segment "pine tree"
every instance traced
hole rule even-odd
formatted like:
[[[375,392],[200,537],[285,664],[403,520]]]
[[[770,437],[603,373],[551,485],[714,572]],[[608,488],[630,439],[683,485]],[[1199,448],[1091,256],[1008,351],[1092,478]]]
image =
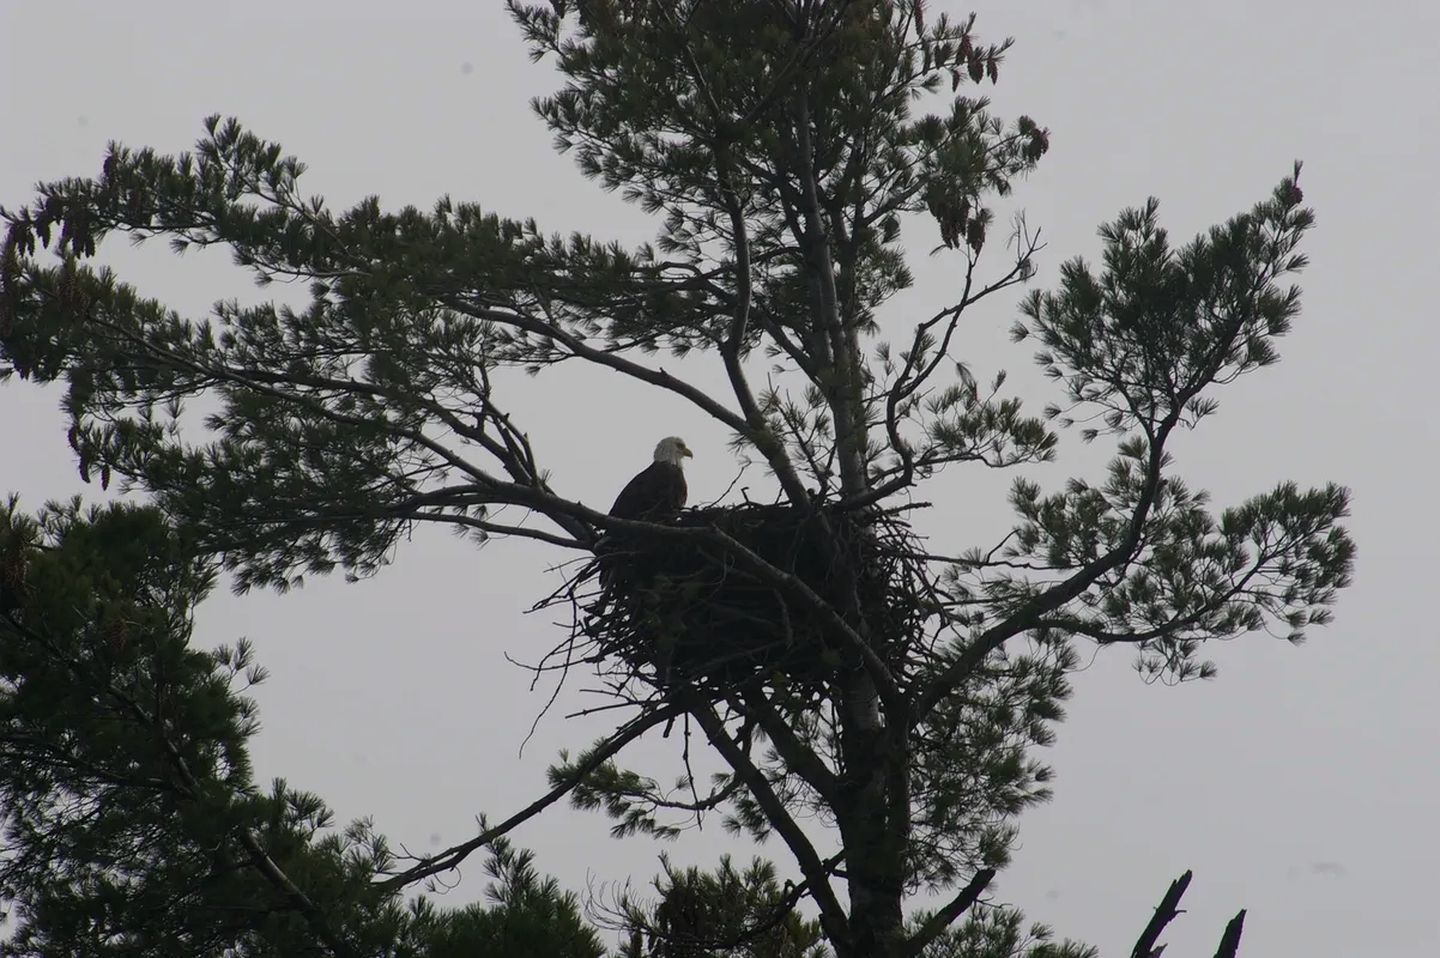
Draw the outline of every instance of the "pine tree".
[[[397,538],[419,523],[449,523],[485,540],[522,536],[585,552],[627,536],[637,554],[702,557],[731,571],[726,602],[702,596],[699,579],[662,575],[576,611],[601,622],[598,641],[634,717],[553,772],[551,794],[615,815],[618,833],[671,834],[677,817],[719,811],[739,833],[780,838],[797,873],[784,902],[811,901],[827,946],[840,958],[945,953],[1072,954],[1072,947],[1028,937],[1018,914],[974,904],[1013,844],[1016,815],[1048,795],[1049,770],[1033,756],[1060,717],[1079,643],[1131,646],[1147,674],[1180,680],[1211,675],[1201,644],[1263,629],[1294,640],[1324,621],[1353,564],[1345,489],[1287,483],[1219,512],[1171,471],[1167,442],[1213,414],[1224,385],[1278,359],[1276,343],[1299,313],[1300,243],[1313,221],[1293,172],[1261,203],[1181,245],[1171,244],[1153,199],[1101,228],[1101,262],[1068,261],[1054,290],[1029,293],[1015,328],[1060,392],[1039,417],[1005,394],[1003,372],[983,386],[952,358],[976,305],[1033,277],[1037,241],[1019,220],[1000,264],[995,206],[1048,152],[1048,132],[1028,116],[1005,123],[972,88],[998,81],[1008,43],[982,43],[972,19],[931,18],[918,0],[616,0],[508,4],[535,56],[555,63],[564,85],[535,108],[587,175],[658,217],[658,239],[633,251],[586,235],[558,236],[444,197],[430,210],[385,211],[374,198],[340,213],[300,190],[301,163],[232,120],[211,118],[194,152],[174,155],[113,145],[98,176],[43,184],[35,202],[6,213],[0,345],[9,368],[28,378],[69,383],[70,438],[84,473],[146,491],[197,554],[218,562],[239,587],[289,587],[305,574],[377,572]],[[623,374],[713,417],[776,477],[779,511],[714,510],[672,523],[620,522],[558,494],[496,378],[511,367],[561,376],[575,360]],[[934,553],[909,532],[914,494],[943,469],[1020,467],[1056,457],[1058,430],[1115,447],[1104,481],[1075,479],[1052,493],[1022,476],[1011,487],[1016,524],[1005,540]],[[308,307],[220,305],[206,320],[189,319],[87,262],[110,234],[226,248],[261,280],[307,280]],[[681,643],[705,622],[724,621],[742,587],[764,595],[761,620],[810,652],[749,670],[679,664],[673,681],[609,637]],[[679,720],[696,727],[730,771],[706,788],[686,780],[687,799],[615,761],[627,743]],[[930,218],[959,278],[955,298],[909,326],[883,309],[911,281],[902,235],[922,235]],[[443,853],[411,864],[370,862],[387,894],[448,870],[548,804],[545,800]],[[725,371],[728,394],[711,394],[653,362],[657,350],[712,361]],[[789,521],[810,565],[789,567],[746,522],[757,515]],[[903,917],[910,896],[950,888],[953,899],[921,920]],[[336,851],[314,882],[343,897],[347,858]],[[200,397],[219,408],[198,432],[182,418],[183,402]],[[303,832],[319,805],[273,795]],[[827,855],[808,821],[831,822],[841,851]],[[665,903],[704,882],[671,873]]]
[[[2,946],[6,956],[290,956],[324,953],[342,956],[553,955],[565,958],[601,958],[600,938],[580,917],[577,900],[536,874],[529,855],[499,840],[488,847],[491,906],[440,910],[423,898],[408,903],[376,879],[395,857],[364,821],[337,832],[323,800],[278,780],[263,790],[253,781],[247,743],[258,727],[255,705],[243,692],[266,678],[247,642],[205,653],[189,646],[192,612],[214,582],[213,570],[153,507],[118,505],[84,511],[77,502],[51,505],[31,519],[12,500],[0,514],[0,901],[16,925]]]

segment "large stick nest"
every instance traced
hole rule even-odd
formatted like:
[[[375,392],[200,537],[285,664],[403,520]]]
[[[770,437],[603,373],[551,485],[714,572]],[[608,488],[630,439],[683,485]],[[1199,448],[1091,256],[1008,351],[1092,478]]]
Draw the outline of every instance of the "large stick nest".
[[[660,688],[679,685],[722,692],[750,679],[783,677],[793,685],[815,686],[857,659],[829,624],[789,588],[748,567],[733,547],[697,536],[682,537],[625,531],[609,533],[597,548],[599,596],[578,610],[575,639],[588,639],[591,661],[610,661],[612,677],[623,672]],[[914,536],[905,523],[890,515],[803,512],[789,505],[748,505],[684,510],[671,525],[722,532],[776,569],[797,578],[859,632],[860,620],[876,654],[896,663],[919,637],[924,615]]]

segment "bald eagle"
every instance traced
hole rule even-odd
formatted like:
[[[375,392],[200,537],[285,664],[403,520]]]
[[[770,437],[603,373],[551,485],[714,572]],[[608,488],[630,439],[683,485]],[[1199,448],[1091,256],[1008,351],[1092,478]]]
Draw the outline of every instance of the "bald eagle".
[[[612,517],[628,520],[658,521],[673,517],[686,504],[688,492],[682,466],[683,459],[694,456],[682,438],[672,436],[661,440],[656,446],[651,464],[629,481],[619,494],[609,512]]]

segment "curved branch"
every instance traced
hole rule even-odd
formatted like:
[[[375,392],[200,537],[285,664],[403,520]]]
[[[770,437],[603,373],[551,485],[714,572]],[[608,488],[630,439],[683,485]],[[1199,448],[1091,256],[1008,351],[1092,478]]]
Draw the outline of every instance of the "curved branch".
[[[487,305],[468,303],[450,293],[434,293],[446,307],[481,320],[515,328],[557,342],[577,357],[621,373],[635,379],[670,391],[686,399],[728,427],[754,441],[751,427],[744,417],[720,403],[698,388],[660,369],[653,369],[614,353],[599,349],[552,323],[539,320],[514,311],[500,309]]]
[[[994,651],[1015,635],[1037,627],[1042,617],[1082,594],[1102,576],[1129,561],[1141,542],[1146,521],[1160,494],[1165,441],[1176,423],[1177,415],[1172,413],[1155,432],[1146,469],[1146,480],[1124,537],[1116,546],[1079,569],[1071,576],[1026,601],[1016,610],[976,638],[963,653],[934,679],[919,697],[913,714],[916,721],[923,721],[935,704],[975,669]]]
[[[375,884],[385,891],[394,891],[414,882],[456,867],[469,855],[512,830],[568,794],[590,774],[647,731],[683,711],[675,705],[669,705],[638,717],[614,733],[568,776],[544,795],[495,826],[484,830],[479,835],[422,860],[413,867]]]

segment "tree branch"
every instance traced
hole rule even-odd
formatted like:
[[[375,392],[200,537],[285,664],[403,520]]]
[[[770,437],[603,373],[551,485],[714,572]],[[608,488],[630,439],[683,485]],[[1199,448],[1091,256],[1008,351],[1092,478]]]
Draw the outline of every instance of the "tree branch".
[[[839,782],[836,776],[819,757],[791,728],[784,718],[765,697],[762,690],[746,688],[740,695],[743,711],[754,719],[785,763],[809,785],[823,800],[832,805],[838,793]]]
[[[1129,561],[1141,541],[1146,521],[1159,496],[1164,455],[1164,442],[1175,425],[1177,414],[1173,413],[1160,426],[1150,443],[1146,480],[1123,540],[1110,550],[1079,569],[1075,574],[1026,601],[1015,611],[977,637],[959,657],[930,682],[919,697],[913,714],[916,721],[922,721],[937,702],[984,661],[986,657],[1015,635],[1036,627],[1041,617],[1079,596],[1104,574]]]
[[[1192,870],[1186,870],[1180,877],[1173,881],[1157,907],[1150,921],[1142,932],[1133,949],[1131,958],[1158,958],[1164,946],[1156,947],[1156,943],[1166,927],[1180,912],[1178,906],[1193,877]]]
[[[906,955],[919,957],[927,945],[937,937],[977,901],[996,875],[995,868],[983,868],[945,905],[928,918],[906,944]]]
[[[901,459],[900,472],[878,486],[841,501],[839,508],[861,509],[909,487],[913,481],[915,466],[914,456],[899,433],[898,407],[925,384],[948,354],[949,346],[965,310],[996,292],[1023,281],[1029,260],[1040,247],[1032,239],[1027,248],[1017,258],[1016,264],[1000,279],[972,294],[976,262],[972,258],[968,264],[960,301],[916,326],[904,366],[886,395],[884,424],[892,446]],[[946,321],[945,330],[934,354],[924,366],[918,369],[920,349],[931,329],[942,321]]]
[[[725,146],[716,146],[716,162],[726,209],[731,222],[732,240],[736,255],[735,276],[738,298],[732,309],[732,320],[725,340],[720,346],[722,361],[733,391],[746,419],[750,424],[757,447],[770,465],[792,503],[801,509],[808,504],[809,497],[782,444],[771,435],[745,374],[741,359],[749,323],[753,297],[750,241],[739,198],[726,180]]]
[[[1228,923],[1214,958],[1236,958],[1246,915],[1246,910],[1242,909]]]
[[[422,860],[413,867],[375,884],[382,890],[393,891],[433,875],[455,868],[469,855],[512,830],[568,794],[590,774],[647,731],[684,710],[672,703],[638,717],[615,732],[567,777],[544,795],[493,827],[485,829],[479,835]]]
[[[765,814],[770,824],[786,843],[810,887],[812,896],[820,910],[820,919],[828,938],[842,958],[848,958],[849,925],[847,916],[830,885],[827,869],[813,846],[761,772],[727,734],[723,723],[710,706],[697,703],[690,710],[714,747],[742,780]]]
[[[797,139],[796,176],[800,178],[803,221],[803,232],[798,238],[809,260],[816,336],[829,340],[834,382],[826,389],[835,423],[843,490],[848,495],[860,495],[867,485],[863,464],[866,442],[864,417],[859,410],[858,394],[860,387],[857,349],[849,336],[840,313],[832,258],[822,211],[810,126],[811,116],[802,91],[798,101],[794,120]]]
[[[434,294],[447,307],[478,319],[516,328],[555,342],[563,346],[577,357],[679,395],[724,424],[753,442],[752,429],[744,417],[721,404],[700,389],[661,370],[651,368],[613,353],[598,349],[553,323],[543,321],[512,311],[499,309],[488,305],[467,303],[452,293],[437,290]]]

